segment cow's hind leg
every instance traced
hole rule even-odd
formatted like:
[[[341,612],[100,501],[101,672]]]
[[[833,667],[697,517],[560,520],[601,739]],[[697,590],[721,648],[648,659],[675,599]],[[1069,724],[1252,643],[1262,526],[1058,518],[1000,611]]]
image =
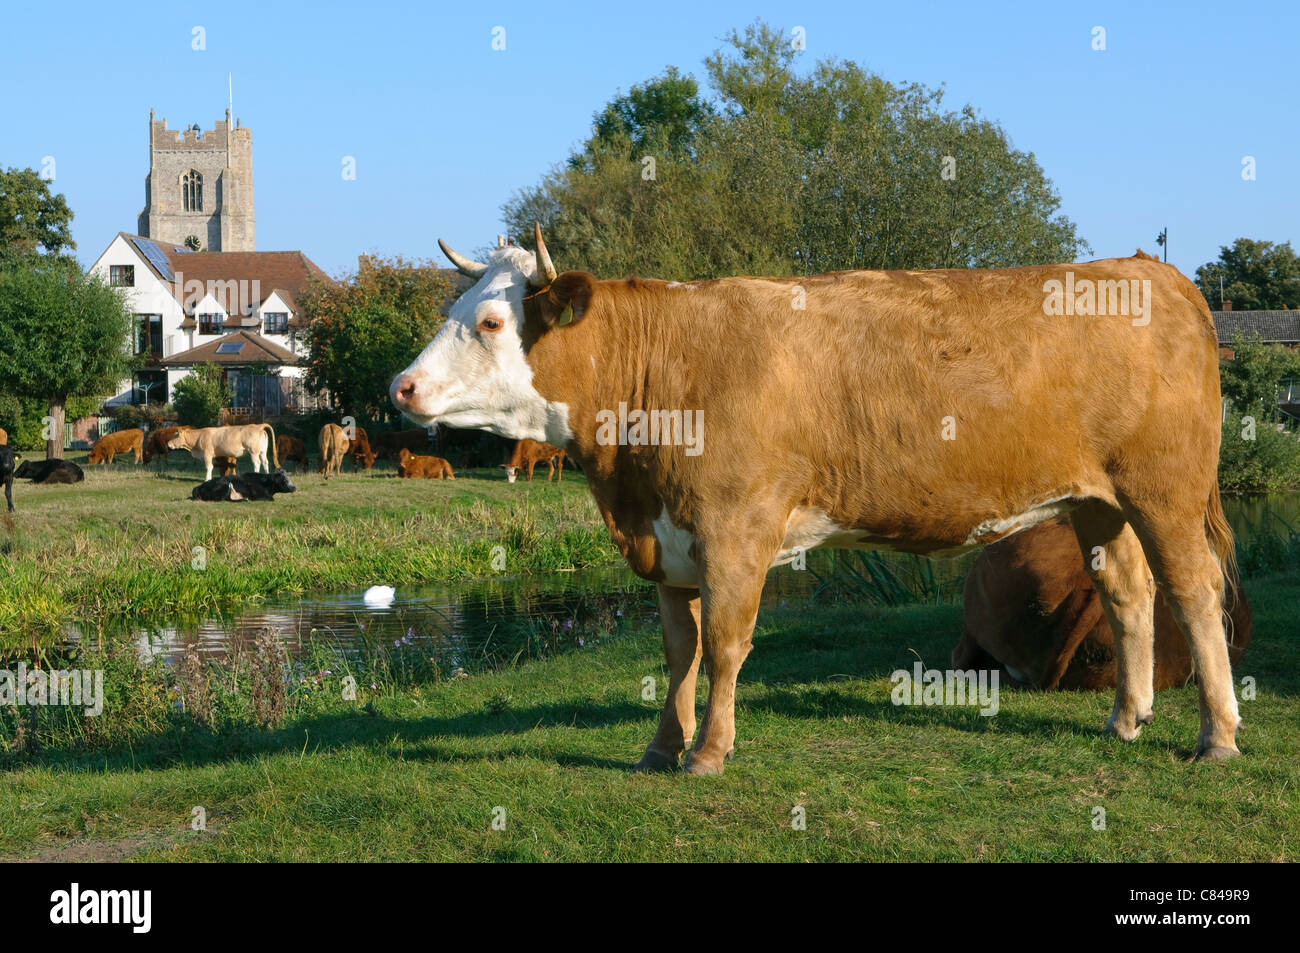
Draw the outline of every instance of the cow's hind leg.
[[[677,767],[679,758],[694,735],[696,722],[695,706],[696,685],[701,653],[700,626],[700,595],[698,591],[671,587],[660,584],[658,588],[664,651],[670,674],[667,693],[657,732],[634,771],[670,770]]]
[[[1070,514],[1081,547],[1085,567],[1094,584],[1113,632],[1116,658],[1116,693],[1113,711],[1105,726],[1108,731],[1127,741],[1135,740],[1142,725],[1152,722],[1154,658],[1154,587],[1152,577],[1139,539],[1120,511],[1102,501],[1089,501]]]
[[[1159,589],[1188,641],[1198,685],[1201,728],[1195,753],[1198,759],[1215,760],[1238,755],[1234,736],[1240,720],[1231,671],[1223,620],[1224,572],[1206,537],[1206,514],[1175,510],[1167,506],[1134,511],[1132,521],[1146,551]]]

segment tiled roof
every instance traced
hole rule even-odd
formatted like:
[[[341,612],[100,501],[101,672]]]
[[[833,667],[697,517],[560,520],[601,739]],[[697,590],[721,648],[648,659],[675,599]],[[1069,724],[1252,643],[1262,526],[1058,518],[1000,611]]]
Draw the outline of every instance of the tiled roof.
[[[1230,346],[1233,333],[1240,333],[1249,339],[1257,336],[1263,343],[1300,343],[1300,310],[1250,310],[1244,311],[1214,311],[1213,316],[1220,346]]]
[[[220,365],[242,365],[261,362],[279,365],[296,365],[299,359],[289,350],[251,331],[240,330],[210,340],[196,347],[164,359],[159,362],[162,366],[192,366],[205,363],[214,363]],[[237,351],[233,345],[240,345]]]

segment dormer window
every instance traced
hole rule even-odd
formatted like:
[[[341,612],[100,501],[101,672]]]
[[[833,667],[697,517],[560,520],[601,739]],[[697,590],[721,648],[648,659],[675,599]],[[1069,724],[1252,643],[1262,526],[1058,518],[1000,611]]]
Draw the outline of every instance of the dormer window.
[[[288,330],[288,313],[280,312],[265,312],[263,316],[265,334],[285,334]]]
[[[202,193],[202,175],[196,170],[191,170],[182,177],[182,194],[184,211],[194,212],[203,210]]]

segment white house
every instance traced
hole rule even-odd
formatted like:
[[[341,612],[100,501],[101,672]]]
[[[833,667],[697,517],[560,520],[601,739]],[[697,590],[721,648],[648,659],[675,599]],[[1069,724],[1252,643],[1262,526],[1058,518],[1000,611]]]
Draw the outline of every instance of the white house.
[[[298,359],[305,352],[297,336],[304,322],[295,297],[312,281],[331,282],[327,275],[301,252],[194,252],[185,247],[121,232],[89,269],[112,285],[123,288],[137,320],[130,344],[133,353],[149,355],[149,365],[121,384],[109,404],[170,401],[173,387],[196,364],[212,361],[222,366],[240,402],[238,382],[251,364],[290,380],[302,374]]]

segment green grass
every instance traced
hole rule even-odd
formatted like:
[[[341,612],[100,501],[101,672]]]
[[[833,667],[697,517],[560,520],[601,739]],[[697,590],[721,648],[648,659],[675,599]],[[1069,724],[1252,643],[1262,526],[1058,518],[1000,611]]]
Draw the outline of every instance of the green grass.
[[[617,561],[618,557],[580,474],[569,473],[561,486],[541,480],[508,484],[497,469],[468,471],[454,481],[402,480],[380,463],[374,471],[324,480],[317,474],[293,475],[298,490],[269,503],[215,504],[192,502],[188,494],[203,473],[196,463],[155,473],[153,466],[119,462],[109,467],[87,467],[82,485],[40,487],[21,481],[15,485],[16,513],[0,519],[0,650],[52,645],[69,619],[91,632],[118,624],[226,608],[271,594],[351,587],[380,581],[392,585],[489,575],[494,546],[503,546],[509,572],[579,568]],[[195,547],[202,547],[205,569],[194,570]],[[84,465],[84,453],[68,457]]]
[[[1187,763],[1198,727],[1194,687],[1158,693],[1155,720],[1132,745],[1100,735],[1111,701],[1107,694],[1002,691],[999,715],[984,719],[968,709],[894,707],[887,676],[916,658],[943,668],[960,631],[960,606],[938,605],[864,609],[791,607],[764,612],[739,686],[737,756],[720,778],[628,774],[654,729],[658,705],[641,700],[641,678],[666,679],[657,630],[634,628],[592,647],[500,672],[325,705],[269,731],[250,727],[214,733],[181,721],[106,751],[47,748],[33,764],[11,770],[0,788],[0,856],[156,860],[990,860],[1071,861],[1294,860],[1300,840],[1297,747],[1300,737],[1300,678],[1294,666],[1295,606],[1300,603],[1300,581],[1293,575],[1248,580],[1256,621],[1255,639],[1236,674],[1257,679],[1258,698],[1242,702],[1241,758],[1218,764]],[[208,832],[190,831],[191,809],[207,810]],[[791,810],[806,809],[807,830],[792,830]],[[492,810],[505,808],[506,830],[492,830]],[[1106,829],[1093,829],[1095,807],[1105,808]]]

